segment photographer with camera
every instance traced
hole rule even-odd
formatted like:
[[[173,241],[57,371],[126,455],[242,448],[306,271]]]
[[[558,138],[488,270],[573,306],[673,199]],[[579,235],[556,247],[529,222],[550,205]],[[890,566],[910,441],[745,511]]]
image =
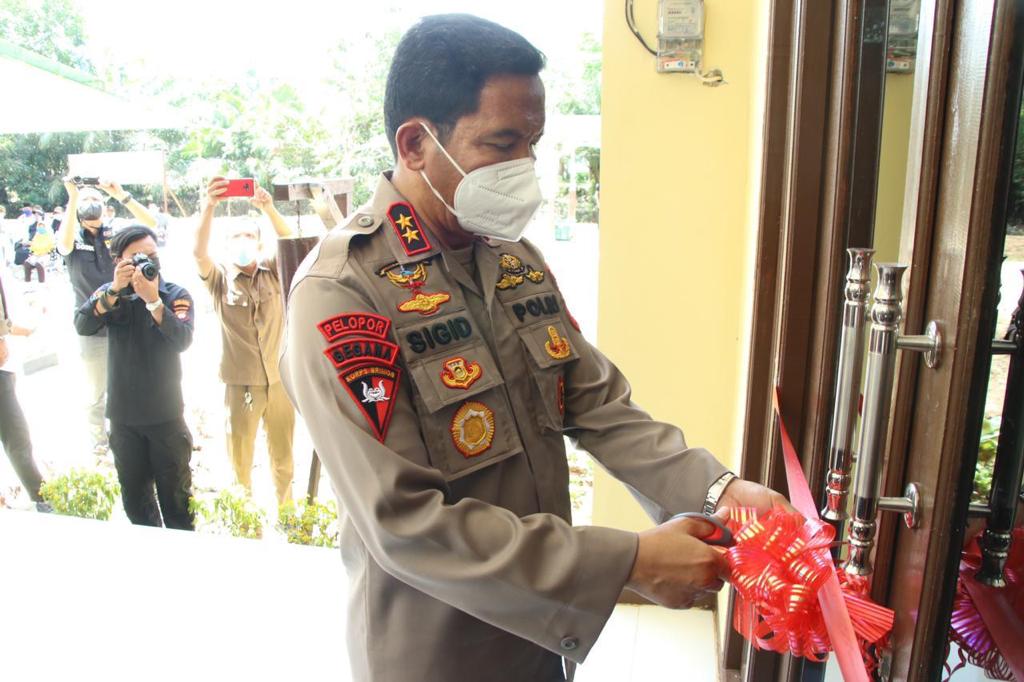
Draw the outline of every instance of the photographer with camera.
[[[66,177],[63,182],[69,198],[61,229],[58,231],[57,252],[64,257],[69,277],[74,291],[76,308],[81,306],[97,288],[113,279],[114,269],[109,247],[113,232],[112,227],[104,222],[103,215],[106,201],[100,190],[121,202],[140,224],[150,227],[155,226],[155,219],[116,182],[96,178]],[[93,336],[79,337],[80,353],[84,363],[89,386],[87,398],[88,416],[95,454],[101,457],[108,451],[108,441],[104,418],[107,389],[107,337],[105,328]]]
[[[188,508],[191,491],[190,461],[193,440],[183,418],[181,354],[191,345],[194,326],[194,301],[185,289],[160,277],[155,233],[149,227],[132,225],[114,235],[109,246],[114,265],[112,281],[101,286],[76,310],[75,325],[79,335],[90,336],[107,329],[109,342],[107,416],[111,424],[110,443],[121,488],[122,501],[129,519],[136,524],[193,530],[193,520]]]
[[[229,181],[216,176],[209,183],[194,246],[194,253],[199,273],[211,294],[215,310],[221,323],[223,345],[220,378],[225,384],[225,404],[228,413],[227,438],[229,452],[238,482],[251,492],[251,480],[256,436],[261,420],[267,435],[268,449],[278,502],[282,504],[291,499],[295,413],[280,380],[278,361],[284,321],[283,296],[275,258],[261,258],[260,227],[250,219],[234,220],[226,234],[230,260],[219,263],[210,258],[209,245],[215,208],[224,199]],[[261,187],[255,187],[250,201],[267,216],[280,238],[291,237],[291,229],[274,206],[271,195]]]

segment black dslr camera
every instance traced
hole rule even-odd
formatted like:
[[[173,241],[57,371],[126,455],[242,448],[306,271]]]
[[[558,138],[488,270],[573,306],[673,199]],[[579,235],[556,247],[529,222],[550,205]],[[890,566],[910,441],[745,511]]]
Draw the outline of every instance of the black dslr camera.
[[[132,263],[142,274],[146,279],[152,281],[158,278],[159,272],[159,265],[143,253],[135,253],[132,258]]]

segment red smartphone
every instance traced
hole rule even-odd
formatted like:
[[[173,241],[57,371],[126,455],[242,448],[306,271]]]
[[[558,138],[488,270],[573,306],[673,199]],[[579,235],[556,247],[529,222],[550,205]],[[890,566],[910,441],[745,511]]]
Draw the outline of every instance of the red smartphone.
[[[237,197],[254,197],[255,183],[253,178],[241,178],[239,179],[229,179],[224,192],[220,198]]]

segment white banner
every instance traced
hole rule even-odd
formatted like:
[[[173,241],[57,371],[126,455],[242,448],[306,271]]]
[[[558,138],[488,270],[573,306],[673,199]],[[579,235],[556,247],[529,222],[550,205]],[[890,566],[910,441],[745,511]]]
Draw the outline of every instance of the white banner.
[[[72,176],[97,177],[111,180],[123,185],[130,184],[163,185],[164,175],[164,154],[160,151],[138,151],[134,152],[117,152],[68,154],[68,174]]]

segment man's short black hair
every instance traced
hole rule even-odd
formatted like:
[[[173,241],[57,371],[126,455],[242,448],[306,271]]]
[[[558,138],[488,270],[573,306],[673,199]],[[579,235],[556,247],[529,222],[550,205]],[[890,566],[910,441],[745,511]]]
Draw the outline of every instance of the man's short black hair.
[[[148,227],[141,225],[131,225],[117,232],[111,240],[109,249],[112,256],[116,258],[121,256],[125,249],[131,244],[147,237],[157,240],[156,234]]]
[[[545,64],[545,56],[521,35],[496,23],[467,14],[447,14],[424,17],[401,38],[392,61],[387,79],[384,102],[385,126],[393,152],[397,160],[395,135],[398,128],[411,117],[422,116],[438,126],[442,139],[449,136],[458,118],[478,111],[480,93],[489,77],[500,75],[537,76]]]

